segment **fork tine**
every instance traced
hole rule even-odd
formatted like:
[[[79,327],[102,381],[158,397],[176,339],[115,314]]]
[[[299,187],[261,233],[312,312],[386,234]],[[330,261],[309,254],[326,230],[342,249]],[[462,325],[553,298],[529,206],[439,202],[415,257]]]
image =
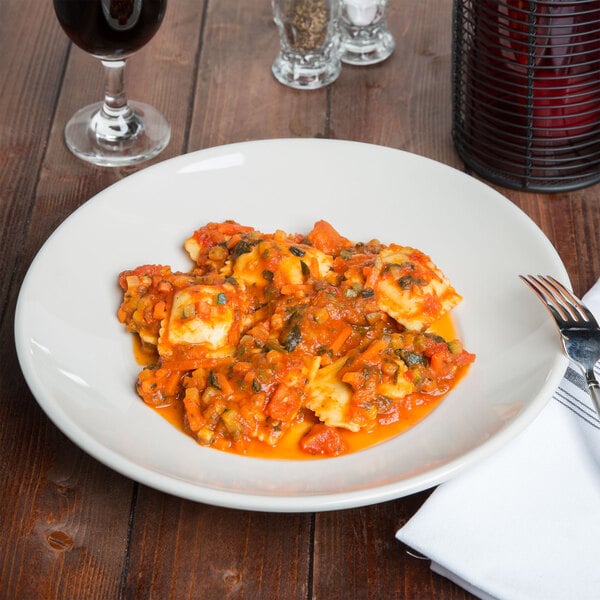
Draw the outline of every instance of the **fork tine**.
[[[564,295],[559,288],[554,285],[547,277],[540,275],[536,277],[532,277],[546,292],[551,298],[553,303],[561,310],[565,317],[565,319],[576,319],[578,320],[582,317],[572,307],[570,302]]]
[[[569,305],[570,308],[576,313],[575,316],[582,318],[597,326],[597,322],[591,311],[571,292],[562,284],[552,276],[539,276],[556,290]]]
[[[557,302],[555,297],[551,290],[541,281],[537,277],[530,275],[518,275],[535,293],[550,312],[555,320],[558,324],[565,323],[569,317],[561,304]]]
[[[578,298],[556,279],[550,276],[537,276],[530,275],[526,276],[520,276],[522,280],[528,284],[536,293],[553,315],[555,319],[559,319],[566,325],[568,320],[579,322],[583,321],[597,327],[598,325],[594,316],[591,312]]]

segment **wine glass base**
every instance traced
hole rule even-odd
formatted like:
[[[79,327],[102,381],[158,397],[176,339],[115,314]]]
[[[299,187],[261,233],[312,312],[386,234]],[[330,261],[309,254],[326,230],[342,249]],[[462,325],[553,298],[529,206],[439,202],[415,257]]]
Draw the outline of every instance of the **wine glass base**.
[[[102,101],[80,109],[67,123],[64,134],[65,143],[71,152],[84,161],[100,166],[119,167],[137,164],[148,160],[158,155],[167,145],[170,139],[171,130],[167,120],[156,108],[140,102],[128,101],[133,114],[131,120],[117,119],[107,129],[106,125],[100,132],[97,116],[103,105]]]

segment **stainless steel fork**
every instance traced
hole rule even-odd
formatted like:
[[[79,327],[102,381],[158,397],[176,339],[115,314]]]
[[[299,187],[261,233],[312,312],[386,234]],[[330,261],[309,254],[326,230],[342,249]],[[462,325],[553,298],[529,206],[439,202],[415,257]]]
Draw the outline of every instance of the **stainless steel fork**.
[[[600,328],[593,314],[576,296],[554,278],[549,276],[520,275],[521,279],[533,290],[542,301],[553,317],[558,327],[561,337],[562,344],[566,354],[584,373],[588,390],[598,414],[600,417],[600,386],[594,374],[594,366],[600,359]]]

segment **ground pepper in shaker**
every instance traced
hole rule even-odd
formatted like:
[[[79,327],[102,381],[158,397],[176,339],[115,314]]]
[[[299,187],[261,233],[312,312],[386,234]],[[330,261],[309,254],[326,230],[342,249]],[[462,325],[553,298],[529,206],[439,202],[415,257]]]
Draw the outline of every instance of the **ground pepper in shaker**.
[[[273,74],[282,84],[299,89],[316,89],[332,83],[339,75],[340,71],[338,22],[340,5],[338,0],[272,0],[274,19],[279,31],[280,43],[280,51],[272,67]]]
[[[286,34],[291,46],[299,52],[307,53],[322,47],[327,35],[327,31],[329,20],[329,11],[325,0],[294,0],[290,7],[284,22],[284,27]]]

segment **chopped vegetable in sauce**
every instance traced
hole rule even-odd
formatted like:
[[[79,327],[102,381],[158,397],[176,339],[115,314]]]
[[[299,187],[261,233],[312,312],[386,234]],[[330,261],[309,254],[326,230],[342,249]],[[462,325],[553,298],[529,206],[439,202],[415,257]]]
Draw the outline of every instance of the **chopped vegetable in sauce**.
[[[233,221],[207,224],[193,233],[183,244],[194,264],[188,273],[173,272],[168,266],[146,265],[120,273],[119,281],[124,297],[117,315],[128,331],[138,335],[143,347],[155,349],[155,361],[140,372],[136,388],[143,401],[153,407],[182,405],[186,430],[201,444],[244,454],[247,445],[258,441],[274,448],[299,421],[310,424],[298,445],[309,455],[334,456],[347,451],[342,432],[371,431],[399,420],[406,405],[417,397],[423,402],[444,395],[475,357],[457,340],[445,340],[428,329],[461,301],[461,297],[427,255],[413,248],[375,241],[354,243],[339,234],[328,222],[318,221],[307,235],[277,232],[266,234]]]

